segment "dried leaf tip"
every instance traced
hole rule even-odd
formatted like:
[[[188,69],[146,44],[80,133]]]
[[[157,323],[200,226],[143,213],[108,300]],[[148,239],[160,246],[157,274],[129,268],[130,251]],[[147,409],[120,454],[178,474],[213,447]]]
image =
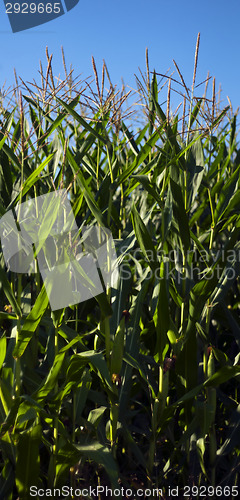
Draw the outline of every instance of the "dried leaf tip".
[[[167,122],[169,125],[170,117],[170,101],[171,85],[171,78],[169,78],[168,88],[167,101]]]
[[[196,48],[195,53],[194,70],[193,74],[192,93],[194,88],[196,77],[197,66],[198,60],[199,49],[200,39],[200,33],[199,31],[197,38]]]
[[[101,99],[101,96],[99,84],[98,75],[97,71],[94,57],[92,55],[92,64],[94,72],[96,84],[98,95],[99,99]]]
[[[150,78],[149,63],[148,49],[146,46],[146,61],[147,77],[147,89],[149,93],[150,91]]]

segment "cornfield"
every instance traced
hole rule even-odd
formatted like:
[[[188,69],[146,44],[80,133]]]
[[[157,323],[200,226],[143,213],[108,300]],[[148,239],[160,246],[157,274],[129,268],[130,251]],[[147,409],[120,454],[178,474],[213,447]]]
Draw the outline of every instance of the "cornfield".
[[[4,500],[39,498],[142,498],[233,498],[237,496],[240,476],[240,391],[240,317],[239,244],[240,228],[240,150],[238,146],[237,116],[230,105],[221,109],[221,95],[215,90],[215,79],[208,76],[202,85],[196,84],[199,41],[198,35],[192,83],[187,85],[176,62],[174,76],[151,71],[146,50],[146,70],[136,77],[137,90],[134,95],[123,86],[119,91],[113,84],[104,61],[100,77],[93,58],[93,80],[81,81],[68,72],[63,52],[64,80],[56,79],[48,49],[46,74],[40,64],[40,82],[24,83],[17,75],[14,89],[1,91],[0,170],[0,213],[1,217],[18,204],[66,188],[77,226],[94,224],[109,229],[114,239],[120,275],[117,287],[75,305],[52,311],[36,261],[36,273],[16,273],[7,267],[1,247],[0,284],[0,412],[1,424],[0,459],[1,463],[0,498]],[[173,112],[171,101],[174,92],[180,99],[180,105]]]

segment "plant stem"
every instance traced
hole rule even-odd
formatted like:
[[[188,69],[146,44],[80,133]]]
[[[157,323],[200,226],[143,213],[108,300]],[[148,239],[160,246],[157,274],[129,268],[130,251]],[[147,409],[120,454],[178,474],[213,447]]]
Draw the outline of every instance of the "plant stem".
[[[15,359],[15,383],[14,396],[19,398],[20,394],[20,388],[21,382],[20,377],[21,369],[20,358]],[[21,307],[21,302],[22,282],[22,277],[19,273],[18,276],[18,287],[17,298],[19,306]],[[21,317],[18,316],[17,319],[16,343],[16,345],[17,345],[19,337],[21,330]]]
[[[58,447],[58,413],[54,418],[53,439],[53,461],[54,481],[54,485],[55,487],[56,477],[56,462]],[[55,326],[54,335],[54,344],[55,360],[58,353],[58,326]],[[54,391],[56,395],[58,391],[58,382],[56,382],[55,386],[55,390]]]

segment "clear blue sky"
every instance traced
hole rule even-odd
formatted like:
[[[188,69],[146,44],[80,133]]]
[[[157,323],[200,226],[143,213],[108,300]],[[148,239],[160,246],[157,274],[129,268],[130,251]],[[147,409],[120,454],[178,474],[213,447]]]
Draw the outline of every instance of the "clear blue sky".
[[[208,70],[212,76],[216,76],[216,86],[221,85],[223,90],[222,97],[230,96],[235,110],[240,104],[240,67],[239,60],[240,38],[239,32],[240,4],[238,0],[202,0],[198,2],[187,0],[87,0],[80,0],[77,6],[63,16],[36,28],[13,34],[5,10],[4,1],[0,0],[0,17],[1,21],[0,40],[1,48],[0,71],[0,88],[6,79],[6,84],[10,85],[14,82],[13,67],[24,80],[38,79],[39,59],[45,63],[45,46],[49,46],[49,54],[53,53],[53,61],[54,73],[64,75],[61,60],[61,46],[63,46],[68,67],[72,63],[76,75],[81,74],[83,78],[92,75],[91,56],[94,55],[99,71],[105,58],[113,83],[120,85],[122,76],[126,84],[135,87],[134,73],[138,73],[138,66],[145,72],[145,48],[149,48],[150,69],[164,74],[168,68],[174,69],[172,59],[176,60],[188,85],[191,86],[194,56],[197,33],[201,33],[197,83],[205,78]]]

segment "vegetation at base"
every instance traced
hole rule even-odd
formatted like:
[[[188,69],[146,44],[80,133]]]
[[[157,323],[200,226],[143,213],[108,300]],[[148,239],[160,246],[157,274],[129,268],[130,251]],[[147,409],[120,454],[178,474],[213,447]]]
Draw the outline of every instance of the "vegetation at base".
[[[150,69],[146,51],[146,72],[137,77],[136,107],[125,86],[119,92],[113,85],[105,62],[100,79],[93,59],[94,81],[80,81],[67,71],[64,55],[65,81],[56,80],[48,50],[46,76],[40,64],[41,83],[19,83],[17,76],[15,90],[1,92],[0,177],[0,212],[1,216],[21,202],[66,187],[78,227],[95,223],[110,230],[115,241],[120,273],[118,288],[73,306],[52,313],[37,265],[35,274],[17,274],[6,267],[1,248],[0,261],[0,450],[0,498],[5,500],[28,499],[30,485],[46,488],[69,486],[80,489],[100,484],[115,488],[162,488],[167,499],[168,486],[214,486],[231,487],[239,484],[240,472],[239,392],[240,296],[239,266],[240,244],[240,186],[239,182],[240,152],[237,134],[237,114],[232,111],[231,103],[223,110],[215,88],[215,79],[208,76],[201,86],[196,81],[199,40],[198,36],[192,84],[187,85],[176,62],[174,75],[162,75]],[[172,111],[171,100],[174,91],[179,93],[181,102],[176,111]]]

